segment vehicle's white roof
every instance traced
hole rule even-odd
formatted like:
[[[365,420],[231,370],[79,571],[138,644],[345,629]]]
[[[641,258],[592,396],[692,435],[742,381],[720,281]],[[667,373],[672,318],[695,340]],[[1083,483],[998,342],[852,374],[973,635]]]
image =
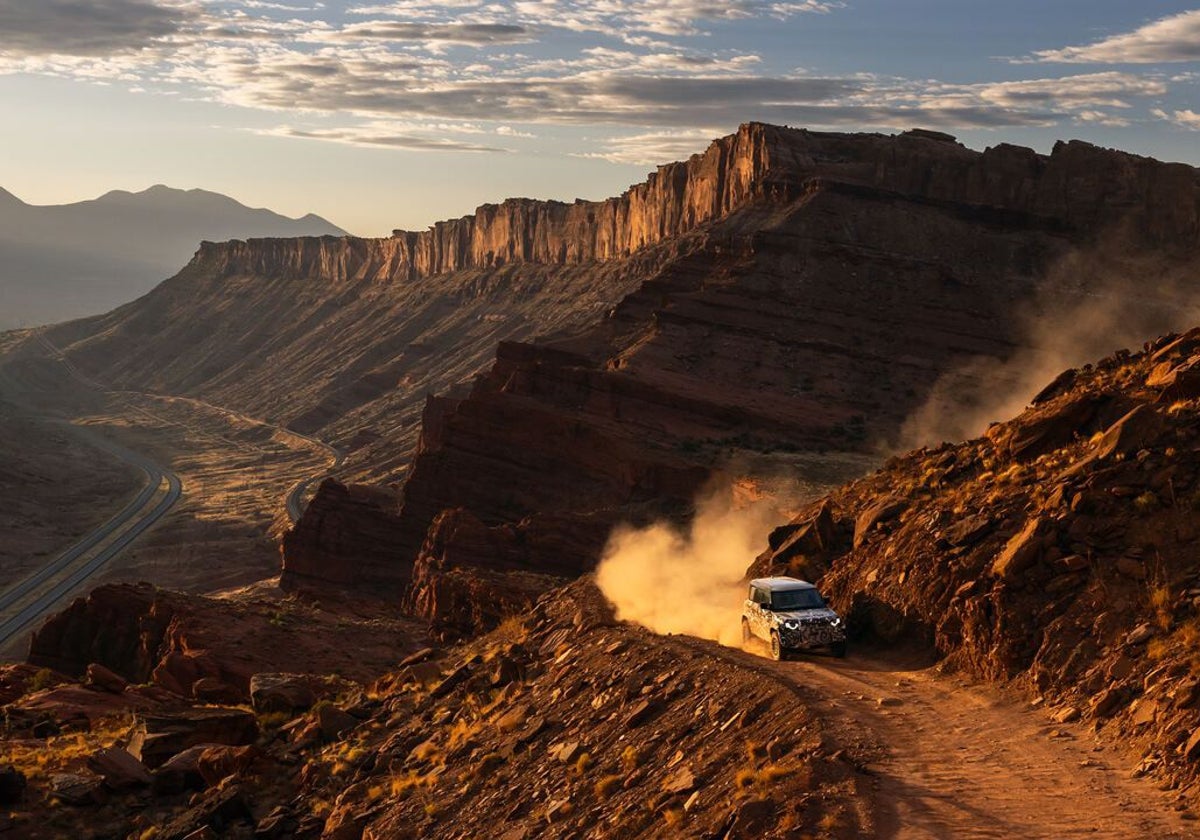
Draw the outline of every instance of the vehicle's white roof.
[[[756,579],[751,580],[750,584],[756,587],[774,591],[782,591],[804,589],[816,589],[814,585],[806,581],[788,576],[773,577]]]

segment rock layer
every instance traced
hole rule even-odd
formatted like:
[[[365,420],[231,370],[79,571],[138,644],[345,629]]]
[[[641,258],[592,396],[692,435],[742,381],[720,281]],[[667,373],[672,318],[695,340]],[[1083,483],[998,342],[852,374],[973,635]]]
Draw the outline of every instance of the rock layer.
[[[591,330],[557,342],[500,344],[492,370],[476,382],[468,398],[430,399],[423,418],[421,443],[404,487],[392,541],[401,559],[389,572],[401,585],[415,583],[406,601],[427,616],[448,575],[446,551],[429,549],[447,542],[443,510],[463,510],[494,533],[489,556],[475,539],[461,568],[511,569],[511,554],[494,537],[504,529],[523,536],[530,521],[548,513],[563,522],[616,521],[684,513],[713,470],[733,452],[865,447],[894,433],[946,371],[976,356],[1005,357],[1024,339],[1017,303],[1042,295],[1080,301],[1079,279],[1052,276],[1051,268],[1106,236],[1124,251],[1188,267],[1197,261],[1197,171],[1074,143],[1059,144],[1050,157],[1004,145],[980,154],[922,132],[898,137],[829,135],[749,125],[712,153],[742,152],[723,195],[743,196],[744,204],[704,229],[696,247],[666,262]],[[558,568],[578,573],[592,567],[603,539],[576,541],[555,558]],[[340,579],[342,559],[327,555],[328,580]],[[551,571],[526,557],[525,571]]]

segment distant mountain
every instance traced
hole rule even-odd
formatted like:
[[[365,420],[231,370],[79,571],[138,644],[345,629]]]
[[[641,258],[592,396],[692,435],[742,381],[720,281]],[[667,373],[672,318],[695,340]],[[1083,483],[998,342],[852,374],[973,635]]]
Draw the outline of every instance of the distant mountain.
[[[187,262],[202,240],[219,241],[257,237],[292,237],[310,235],[345,235],[341,229],[312,213],[296,220],[267,210],[250,208],[224,195],[197,189],[180,190],[158,185],[141,192],[112,191],[96,199],[67,205],[33,206],[0,187],[0,329],[41,324],[101,313],[144,294]]]

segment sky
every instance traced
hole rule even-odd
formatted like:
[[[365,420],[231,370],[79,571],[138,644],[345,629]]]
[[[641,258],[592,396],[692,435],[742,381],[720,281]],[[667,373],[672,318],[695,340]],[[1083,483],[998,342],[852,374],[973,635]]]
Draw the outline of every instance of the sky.
[[[1200,3],[1115,0],[626,0],[349,0],[0,0],[0,99],[6,113],[0,131],[0,185],[31,204],[54,204],[92,198],[112,189],[140,190],[155,184],[208,189],[294,216],[313,211],[357,235],[388,235],[394,228],[417,229],[511,196],[599,199],[618,194],[661,164],[702,151],[709,141],[753,120],[824,130],[894,132],[918,126],[948,131],[974,149],[1011,141],[1048,152],[1058,139],[1076,138],[1154,157],[1200,164]]]

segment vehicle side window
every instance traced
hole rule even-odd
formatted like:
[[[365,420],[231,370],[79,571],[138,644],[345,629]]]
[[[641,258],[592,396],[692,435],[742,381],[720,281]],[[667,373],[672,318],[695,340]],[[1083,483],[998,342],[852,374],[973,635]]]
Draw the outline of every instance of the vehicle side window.
[[[760,604],[769,603],[770,598],[769,593],[762,589],[751,587],[751,597],[754,602]]]

